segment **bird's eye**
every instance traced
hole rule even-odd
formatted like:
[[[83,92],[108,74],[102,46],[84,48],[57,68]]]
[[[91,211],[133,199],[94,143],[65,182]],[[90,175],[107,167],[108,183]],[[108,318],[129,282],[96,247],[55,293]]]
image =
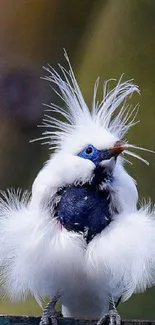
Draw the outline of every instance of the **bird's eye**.
[[[92,160],[95,159],[98,154],[98,151],[93,145],[89,144],[90,145],[86,145],[88,146],[84,148],[83,151],[82,151],[77,155],[83,158]]]
[[[85,149],[85,153],[88,155],[92,153],[93,151],[93,147],[89,146]]]

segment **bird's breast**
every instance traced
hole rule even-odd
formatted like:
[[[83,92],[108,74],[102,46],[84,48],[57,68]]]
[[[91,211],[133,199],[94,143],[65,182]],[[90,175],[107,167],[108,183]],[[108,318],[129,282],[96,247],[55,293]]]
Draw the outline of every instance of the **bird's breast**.
[[[110,220],[110,213],[109,209],[110,203],[110,196],[109,191],[105,190],[104,191],[98,190],[90,186],[87,185],[83,186],[72,186],[64,188],[60,190],[59,194],[61,198],[57,208],[57,217],[60,223],[69,231],[82,232],[87,242],[88,243],[95,235],[99,233],[109,224]]]

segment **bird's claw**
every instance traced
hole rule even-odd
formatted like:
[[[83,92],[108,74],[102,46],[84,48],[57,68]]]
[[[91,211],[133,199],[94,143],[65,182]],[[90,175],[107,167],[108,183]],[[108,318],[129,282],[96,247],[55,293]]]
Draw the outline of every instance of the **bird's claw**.
[[[107,313],[108,314],[103,315],[97,323],[97,325],[121,325],[121,318],[117,311],[118,310],[113,309],[111,310]]]
[[[52,316],[44,315],[44,312],[41,318],[40,323],[39,325],[59,325],[58,318],[60,316],[59,313],[54,313],[56,314]]]
[[[55,307],[55,306],[59,298],[58,296],[54,298],[46,305],[46,306],[43,312],[39,325],[59,325],[58,319],[61,315],[62,316],[61,312],[56,312]]]

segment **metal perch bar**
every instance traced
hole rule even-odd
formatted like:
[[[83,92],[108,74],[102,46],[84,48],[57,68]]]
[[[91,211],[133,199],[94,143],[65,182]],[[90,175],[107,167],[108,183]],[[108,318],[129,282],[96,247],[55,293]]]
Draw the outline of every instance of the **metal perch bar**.
[[[38,325],[40,321],[40,317],[38,316],[18,316],[4,315],[0,315],[0,325]],[[62,325],[96,325],[96,321],[94,320],[88,320],[72,318],[59,318],[59,324]],[[155,321],[143,320],[124,320],[123,322],[122,320],[122,325],[155,325]]]

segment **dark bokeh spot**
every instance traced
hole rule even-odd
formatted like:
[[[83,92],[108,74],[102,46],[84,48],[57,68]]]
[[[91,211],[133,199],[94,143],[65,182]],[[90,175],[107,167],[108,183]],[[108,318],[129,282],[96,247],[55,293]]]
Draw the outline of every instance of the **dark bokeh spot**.
[[[0,114],[6,115],[7,117],[12,119],[14,123],[16,123],[19,128],[24,129],[36,127],[37,124],[41,122],[43,115],[43,107],[42,103],[48,101],[49,95],[49,88],[47,84],[46,85],[42,79],[41,81],[39,74],[29,71],[26,69],[15,69],[15,68],[7,72],[2,73],[0,77]],[[51,91],[50,94],[51,97]]]

